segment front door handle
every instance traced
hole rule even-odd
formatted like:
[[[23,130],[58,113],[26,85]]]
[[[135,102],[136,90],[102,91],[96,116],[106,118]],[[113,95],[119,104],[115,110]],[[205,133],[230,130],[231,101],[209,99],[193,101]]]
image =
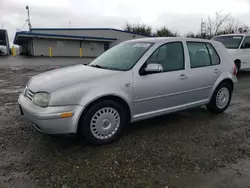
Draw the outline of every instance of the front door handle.
[[[182,80],[189,78],[184,74],[181,74],[180,77],[181,81]]]
[[[218,69],[214,69],[214,71],[212,71],[216,74],[219,74],[220,72],[220,70]]]

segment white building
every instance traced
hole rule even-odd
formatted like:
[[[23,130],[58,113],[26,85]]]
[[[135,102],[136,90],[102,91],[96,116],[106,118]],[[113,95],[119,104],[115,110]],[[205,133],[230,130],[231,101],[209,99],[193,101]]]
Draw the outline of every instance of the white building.
[[[97,57],[105,51],[121,42],[132,39],[146,37],[141,35],[117,29],[109,28],[32,28],[30,32],[25,31],[17,32],[14,40],[14,44],[20,45],[23,54],[35,56],[57,56],[80,57]]]

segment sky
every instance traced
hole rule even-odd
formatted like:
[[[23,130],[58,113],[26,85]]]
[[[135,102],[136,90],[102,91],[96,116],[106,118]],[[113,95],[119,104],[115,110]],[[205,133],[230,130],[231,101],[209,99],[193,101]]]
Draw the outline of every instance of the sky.
[[[24,25],[27,18],[27,11],[24,6],[29,5],[30,9],[32,28],[54,28],[67,27],[78,28],[99,27],[123,29],[125,24],[128,23],[137,24],[137,23],[150,25],[155,30],[160,27],[165,26],[172,30],[173,32],[177,32],[182,35],[190,31],[195,33],[199,31],[200,22],[203,17],[205,19],[209,16],[213,16],[216,12],[229,13],[241,22],[250,26],[250,0],[156,0],[152,1],[146,0],[0,0],[0,28],[4,28],[8,30],[10,41],[12,44],[17,29],[28,30],[28,25]]]

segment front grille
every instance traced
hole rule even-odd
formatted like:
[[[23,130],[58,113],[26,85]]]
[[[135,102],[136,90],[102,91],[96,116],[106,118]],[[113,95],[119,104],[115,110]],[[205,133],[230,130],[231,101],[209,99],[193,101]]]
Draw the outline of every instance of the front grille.
[[[27,88],[25,91],[25,92],[24,96],[28,99],[32,101],[33,100],[34,92],[33,92]]]

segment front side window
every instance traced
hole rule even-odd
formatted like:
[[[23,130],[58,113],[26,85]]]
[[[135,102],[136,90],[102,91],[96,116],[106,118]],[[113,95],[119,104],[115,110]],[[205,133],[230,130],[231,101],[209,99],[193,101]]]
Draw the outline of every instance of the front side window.
[[[126,71],[131,69],[137,62],[146,52],[153,44],[154,43],[140,42],[124,42],[108,50],[101,55],[89,64],[89,66],[106,69],[115,70]]]
[[[233,35],[235,36],[222,36],[214,37],[213,40],[221,42],[227,49],[238,49],[243,37],[241,36]]]
[[[170,42],[172,43],[168,43],[161,46],[153,53],[147,61],[147,64],[153,64],[151,63],[161,64],[163,68],[163,72],[174,71],[179,70],[183,70],[185,67],[184,53],[183,46],[182,42]]]
[[[250,36],[246,36],[241,47],[241,48],[245,49],[249,49],[250,47]]]

